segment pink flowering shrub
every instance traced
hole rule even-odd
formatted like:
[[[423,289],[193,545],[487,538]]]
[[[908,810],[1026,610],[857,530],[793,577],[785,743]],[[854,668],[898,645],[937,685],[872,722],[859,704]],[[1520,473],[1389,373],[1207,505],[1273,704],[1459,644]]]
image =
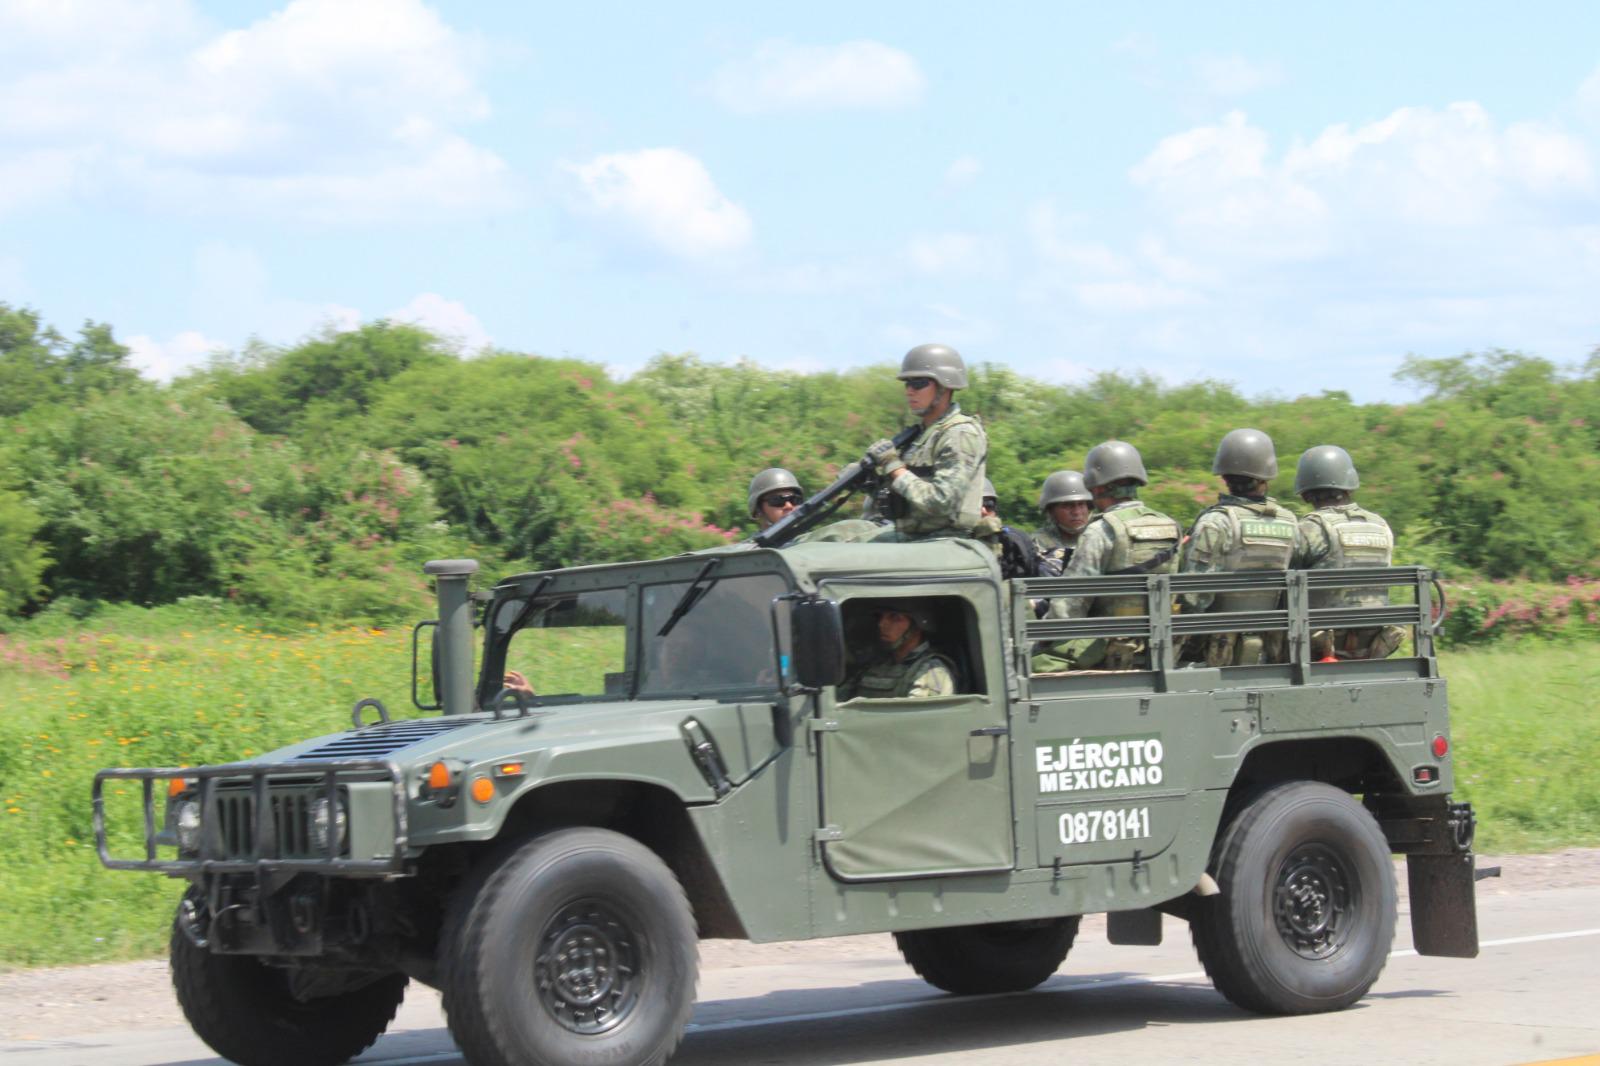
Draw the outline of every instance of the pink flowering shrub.
[[[1447,644],[1485,643],[1526,636],[1548,639],[1592,640],[1600,637],[1600,577],[1571,576],[1561,583],[1538,583],[1520,580],[1493,581],[1469,579],[1445,583],[1449,609],[1443,636]]]

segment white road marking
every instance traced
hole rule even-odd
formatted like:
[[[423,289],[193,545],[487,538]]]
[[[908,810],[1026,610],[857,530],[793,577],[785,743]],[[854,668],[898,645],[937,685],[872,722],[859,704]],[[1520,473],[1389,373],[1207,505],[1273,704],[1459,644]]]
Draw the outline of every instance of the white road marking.
[[[890,1003],[823,1011],[755,1018],[741,1018],[709,1023],[689,1023],[685,1034],[717,1032],[772,1025],[819,1021],[890,1013],[950,1001],[950,997],[938,994]],[[960,1002],[966,1003],[1028,995],[1044,990],[1098,989],[1183,982],[1206,978],[1202,970],[1159,975],[1135,975],[1100,981],[1067,977],[1054,978],[1035,989],[1020,993],[1004,993],[960,997]],[[1534,935],[1479,942],[1481,949],[1596,936],[1600,936],[1600,928]],[[401,1058],[368,1060],[376,1066],[420,1066],[459,1059],[459,1051]],[[1418,953],[1413,949],[1399,949],[1390,953],[1389,958],[1415,957]]]

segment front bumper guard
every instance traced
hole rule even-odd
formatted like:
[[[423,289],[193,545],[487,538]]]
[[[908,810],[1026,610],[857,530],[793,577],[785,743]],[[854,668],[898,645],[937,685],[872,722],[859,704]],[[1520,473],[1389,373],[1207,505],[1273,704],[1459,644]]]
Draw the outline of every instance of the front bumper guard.
[[[408,845],[407,800],[403,774],[397,764],[384,760],[341,760],[262,765],[224,765],[178,768],[115,768],[98,771],[93,782],[93,824],[97,853],[102,864],[109,869],[156,871],[174,876],[229,873],[290,874],[305,872],[351,876],[392,876],[402,873]],[[323,855],[286,857],[272,810],[271,789],[274,782],[304,784],[309,777],[321,777],[321,792],[332,810],[338,809],[340,787],[348,784],[384,782],[389,786],[394,832],[389,854],[365,858],[348,858],[340,855],[339,833],[329,832]],[[201,848],[196,858],[159,859],[159,846],[155,805],[155,782],[176,779],[198,781],[201,810]],[[121,858],[111,855],[107,838],[104,789],[107,781],[137,781],[142,787],[144,859]],[[246,855],[227,855],[220,822],[218,781],[238,782],[247,779],[252,802],[253,827]]]

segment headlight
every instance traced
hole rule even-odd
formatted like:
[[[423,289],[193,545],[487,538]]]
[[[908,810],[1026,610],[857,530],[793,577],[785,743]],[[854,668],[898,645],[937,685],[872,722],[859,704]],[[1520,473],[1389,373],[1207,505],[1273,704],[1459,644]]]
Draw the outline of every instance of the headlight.
[[[180,800],[174,807],[173,821],[179,852],[184,853],[199,853],[201,845],[201,806],[198,800]]]
[[[342,851],[346,842],[348,821],[344,801],[340,799],[335,810],[330,813],[330,805],[327,796],[322,796],[315,799],[310,806],[310,842],[317,853],[324,856],[328,853],[330,828],[336,833],[335,855]]]

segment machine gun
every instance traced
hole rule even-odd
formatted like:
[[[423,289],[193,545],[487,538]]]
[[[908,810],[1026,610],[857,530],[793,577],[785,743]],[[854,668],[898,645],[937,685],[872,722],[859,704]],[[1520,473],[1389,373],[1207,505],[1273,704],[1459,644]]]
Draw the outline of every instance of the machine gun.
[[[782,547],[833,516],[854,491],[877,484],[878,478],[871,464],[864,457],[843,468],[833,482],[801,503],[795,510],[768,528],[753,535],[747,541],[757,547]],[[892,438],[897,451],[906,447],[920,434],[923,427],[918,423],[903,429]]]

